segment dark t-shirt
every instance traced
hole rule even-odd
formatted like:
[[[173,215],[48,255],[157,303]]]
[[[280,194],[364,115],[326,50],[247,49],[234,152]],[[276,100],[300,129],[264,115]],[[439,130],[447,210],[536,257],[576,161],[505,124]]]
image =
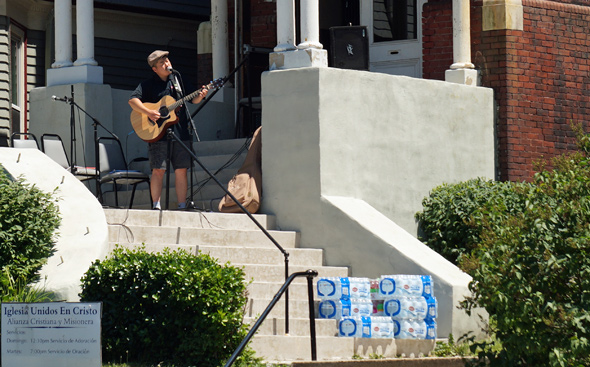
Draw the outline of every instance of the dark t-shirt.
[[[140,83],[132,93],[129,99],[137,98],[146,103],[157,103],[166,95],[172,96],[176,101],[182,97],[176,93],[172,80],[172,76],[165,81],[161,80],[157,74],[154,74],[152,78],[146,80]],[[175,134],[183,141],[188,141],[192,140],[188,130],[189,126],[186,107],[184,103],[176,112],[179,119],[177,124],[171,125]],[[192,87],[189,82],[182,92],[183,92],[182,96],[187,95],[193,92]],[[165,133],[160,141],[164,141],[168,139]]]

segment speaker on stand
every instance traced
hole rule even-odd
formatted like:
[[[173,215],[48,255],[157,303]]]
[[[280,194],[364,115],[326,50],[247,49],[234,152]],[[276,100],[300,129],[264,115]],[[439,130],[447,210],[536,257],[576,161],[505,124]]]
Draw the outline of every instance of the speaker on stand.
[[[330,28],[330,62],[332,67],[338,68],[360,70],[369,70],[369,51],[368,34],[366,26],[339,26]]]

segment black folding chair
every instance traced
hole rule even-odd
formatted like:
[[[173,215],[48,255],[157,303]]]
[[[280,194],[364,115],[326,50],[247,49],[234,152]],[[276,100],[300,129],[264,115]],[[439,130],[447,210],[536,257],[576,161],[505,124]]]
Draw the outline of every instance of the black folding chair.
[[[18,133],[16,132],[11,135],[10,141],[12,147],[17,148],[24,148],[39,149],[39,145],[37,139],[35,135],[31,133]],[[22,137],[27,138],[22,140]]]
[[[150,179],[149,175],[137,170],[130,170],[123,152],[122,146],[119,140],[112,137],[101,137],[98,139],[99,153],[99,160],[97,167],[100,173],[100,177],[101,193],[103,184],[112,184],[115,197],[115,205],[119,207],[118,198],[118,185],[132,185],[132,191],[130,199],[129,208],[132,208],[134,198],[137,185],[144,182],[147,183],[149,188]],[[147,158],[138,158],[129,163],[145,160]]]
[[[41,136],[41,141],[42,151],[53,160],[63,167],[63,168],[71,172],[71,167],[63,141],[59,135],[46,133]],[[97,169],[90,167],[85,167],[75,165],[72,174],[81,181],[88,180],[94,178],[98,175]]]

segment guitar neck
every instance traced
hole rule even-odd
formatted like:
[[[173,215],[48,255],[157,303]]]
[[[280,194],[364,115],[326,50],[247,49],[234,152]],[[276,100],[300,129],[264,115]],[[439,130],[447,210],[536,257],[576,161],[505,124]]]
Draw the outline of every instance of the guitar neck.
[[[184,102],[189,101],[196,97],[200,92],[206,89],[209,89],[209,85],[205,87],[200,89],[180,99],[168,107],[170,111],[174,110],[183,104]]]

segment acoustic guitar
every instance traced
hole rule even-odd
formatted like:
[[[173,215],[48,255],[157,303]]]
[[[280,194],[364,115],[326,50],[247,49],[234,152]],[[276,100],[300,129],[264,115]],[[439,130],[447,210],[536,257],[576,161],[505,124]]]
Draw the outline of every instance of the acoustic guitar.
[[[147,108],[159,111],[161,117],[156,121],[151,120],[147,115],[133,110],[130,116],[131,123],[134,130],[141,139],[149,143],[155,142],[161,139],[168,127],[177,123],[178,119],[176,112],[179,107],[186,102],[191,100],[197,96],[202,90],[210,90],[219,88],[223,83],[223,78],[218,78],[202,88],[178,100],[170,96],[165,96],[156,103],[143,103]]]

